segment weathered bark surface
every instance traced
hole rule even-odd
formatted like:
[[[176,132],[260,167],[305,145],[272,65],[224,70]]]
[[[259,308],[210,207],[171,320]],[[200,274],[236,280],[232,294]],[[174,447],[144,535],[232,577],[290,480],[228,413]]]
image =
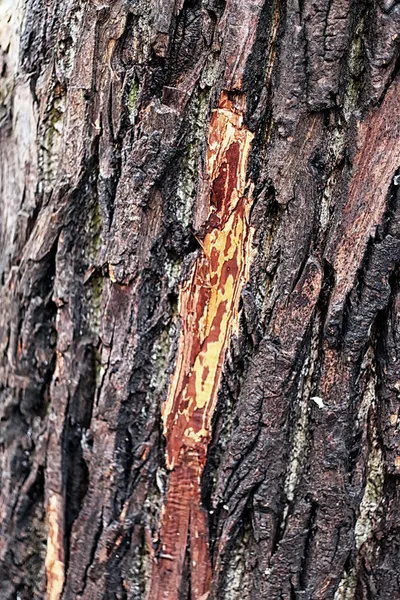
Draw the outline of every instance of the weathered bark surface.
[[[400,4],[390,0],[89,0],[0,1],[0,443],[0,599],[249,600],[391,599],[400,597],[400,359],[400,76],[398,72]]]

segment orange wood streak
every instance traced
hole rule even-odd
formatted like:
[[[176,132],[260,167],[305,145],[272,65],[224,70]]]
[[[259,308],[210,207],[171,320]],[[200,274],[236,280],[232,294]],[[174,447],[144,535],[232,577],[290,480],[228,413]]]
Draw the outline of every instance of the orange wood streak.
[[[209,591],[210,583],[210,565],[208,549],[208,528],[206,514],[201,506],[200,475],[202,469],[196,451],[187,450],[179,465],[171,473],[167,501],[163,511],[160,535],[161,543],[159,556],[153,567],[151,587],[148,600],[178,600],[189,539],[190,549],[191,598],[198,600]]]
[[[224,94],[218,108],[212,114],[208,137],[207,170],[211,186],[210,209],[202,242],[202,252],[194,264],[189,278],[181,287],[179,297],[181,327],[176,368],[171,380],[168,396],[162,410],[165,437],[167,442],[166,453],[167,466],[171,471],[168,494],[160,528],[161,554],[153,569],[149,600],[174,600],[178,598],[189,537],[190,557],[191,597],[195,600],[207,596],[210,583],[210,566],[208,552],[208,531],[206,514],[201,506],[200,483],[211,433],[211,422],[217,400],[225,356],[232,332],[238,321],[238,309],[241,291],[248,276],[251,254],[252,231],[249,225],[249,215],[251,204],[251,189],[247,196],[246,170],[253,134],[245,128],[241,112],[236,111]]]
[[[46,596],[47,600],[58,600],[61,596],[64,584],[65,574],[64,546],[63,535],[64,530],[63,499],[57,494],[52,494],[49,499],[47,508],[48,530],[49,528],[45,564],[47,579],[47,583]]]
[[[221,377],[225,353],[237,314],[241,290],[248,277],[251,239],[251,232],[248,222],[251,200],[245,196],[247,160],[253,135],[243,126],[242,115],[225,108],[213,111],[208,139],[207,168],[212,188],[210,213],[206,226],[207,232],[202,243],[203,252],[194,264],[190,277],[180,290],[179,306],[182,323],[177,362],[167,398],[163,408],[164,434],[167,440],[167,464],[171,470],[177,462],[181,448],[207,443]]]

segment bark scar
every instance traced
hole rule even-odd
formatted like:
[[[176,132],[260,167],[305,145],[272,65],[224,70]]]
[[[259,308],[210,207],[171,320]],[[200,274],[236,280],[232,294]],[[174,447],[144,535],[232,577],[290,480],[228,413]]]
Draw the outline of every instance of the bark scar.
[[[179,294],[181,328],[176,366],[162,411],[166,450],[167,467],[171,472],[166,503],[161,520],[160,534],[161,548],[158,560],[153,567],[149,600],[176,600],[179,596],[188,545],[190,549],[190,562],[191,596],[193,600],[207,597],[210,588],[211,572],[208,545],[208,527],[206,514],[201,505],[200,483],[211,434],[211,421],[216,405],[226,351],[232,333],[238,324],[238,312],[241,289],[248,278],[251,259],[252,229],[249,224],[249,216],[252,200],[252,187],[246,179],[247,163],[253,135],[243,124],[243,113],[232,105],[226,95],[222,94],[218,108],[213,111],[208,134],[207,171],[211,189],[210,207],[201,244],[202,252],[195,262],[188,280],[182,285]]]
[[[48,537],[46,559],[45,563],[47,578],[47,600],[58,600],[62,593],[65,577],[64,573],[65,569],[63,541],[62,513],[63,509],[63,502],[61,497],[57,494],[52,494],[49,499],[47,508],[49,532]]]

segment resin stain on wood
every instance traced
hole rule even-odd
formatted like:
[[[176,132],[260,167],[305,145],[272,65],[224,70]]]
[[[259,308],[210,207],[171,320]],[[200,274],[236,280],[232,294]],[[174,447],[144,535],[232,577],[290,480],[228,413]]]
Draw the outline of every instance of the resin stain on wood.
[[[190,552],[191,597],[196,600],[206,596],[210,587],[211,572],[208,551],[208,530],[206,514],[201,505],[200,483],[211,434],[211,423],[217,400],[225,356],[233,330],[237,327],[239,302],[242,288],[247,279],[251,258],[252,231],[249,225],[249,214],[251,206],[251,186],[246,179],[247,163],[253,135],[244,125],[242,112],[223,93],[218,108],[212,112],[208,136],[207,169],[210,185],[210,209],[200,242],[202,251],[193,266],[188,280],[181,286],[179,297],[181,328],[176,366],[162,412],[165,438],[167,467],[171,471],[168,494],[161,521],[160,534],[160,553],[153,567],[151,586],[149,597],[153,600],[173,600],[178,598],[188,547]]]

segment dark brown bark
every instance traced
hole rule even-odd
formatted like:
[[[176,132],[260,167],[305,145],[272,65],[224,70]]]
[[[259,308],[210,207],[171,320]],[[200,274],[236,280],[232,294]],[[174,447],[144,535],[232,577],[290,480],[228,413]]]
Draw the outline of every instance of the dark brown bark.
[[[400,598],[400,418],[399,414],[400,272],[400,82],[398,70],[400,5],[395,1],[303,0],[173,0],[5,1],[0,5],[1,76],[0,81],[0,404],[1,410],[0,599],[249,600],[367,600]]]

